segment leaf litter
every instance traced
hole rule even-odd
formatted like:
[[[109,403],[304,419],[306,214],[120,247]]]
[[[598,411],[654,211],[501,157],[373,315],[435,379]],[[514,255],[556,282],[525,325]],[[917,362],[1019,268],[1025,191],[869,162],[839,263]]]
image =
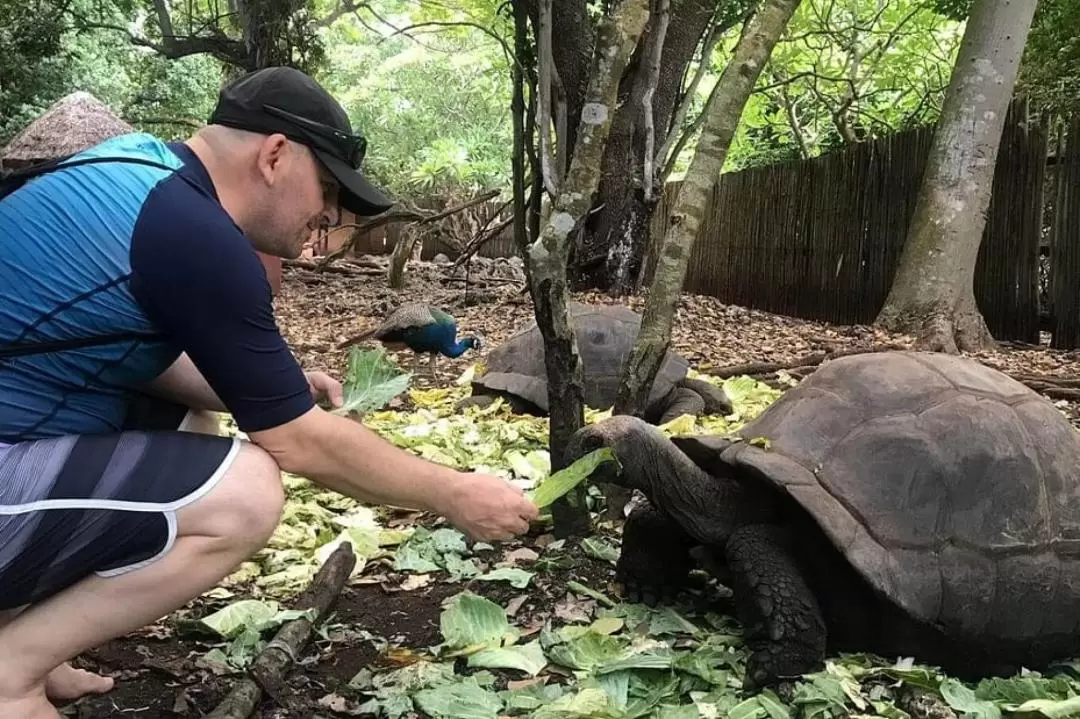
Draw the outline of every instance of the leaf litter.
[[[282,622],[296,614],[283,609],[342,540],[351,542],[358,560],[339,610],[321,629],[291,681],[296,690],[286,714],[266,704],[257,716],[509,717],[733,717],[740,719],[943,716],[971,717],[1030,716],[1060,717],[1080,714],[1080,664],[1065,666],[1053,677],[1032,673],[965,684],[902,657],[893,662],[865,655],[832,656],[823,671],[801,678],[783,698],[770,691],[747,697],[740,690],[746,655],[740,628],[716,600],[653,608],[619,601],[611,583],[619,543],[617,527],[598,519],[596,534],[579,541],[554,540],[543,522],[531,536],[497,547],[469,542],[454,528],[419,514],[365,506],[321,489],[300,477],[285,475],[288,507],[269,544],[223,583],[169,619],[116,642],[118,657],[131,645],[145,657],[146,642],[174,643],[187,651],[166,661],[188,672],[181,688],[163,698],[161,706],[192,714],[209,710]],[[320,294],[301,319],[283,307],[283,327],[309,369],[345,366],[346,407],[342,410],[398,446],[443,464],[499,474],[530,492],[543,505],[586,478],[599,463],[615,460],[599,452],[552,476],[549,470],[546,419],[514,415],[501,403],[457,413],[453,404],[467,393],[467,377],[475,357],[439,364],[444,380],[438,387],[399,369],[406,357],[355,347],[331,360],[334,343],[372,320],[344,309],[340,296]],[[828,346],[866,346],[892,339],[866,328],[830,327],[722,305],[709,298],[687,297],[682,302],[673,344],[701,369],[751,360],[780,361]],[[775,383],[738,375],[726,380],[700,375],[722,386],[735,407],[727,417],[679,417],[661,429],[667,433],[730,432],[762,411],[795,381],[778,372]],[[490,347],[531,316],[528,305],[503,297],[504,312],[459,303],[466,318],[502,316],[514,322],[484,333]],[[1025,350],[990,358],[989,364],[1072,370],[1069,358]],[[687,348],[701,321],[711,323],[709,334],[750,338]],[[80,717],[111,716],[123,695],[114,689],[109,711],[93,713],[103,698],[84,699]],[[318,342],[295,341],[301,325],[322,336]],[[610,416],[609,410],[589,408],[587,423]],[[921,705],[904,696],[906,690],[922,690]],[[299,289],[286,275],[285,300]],[[133,679],[153,669],[112,673]],[[453,366],[458,382],[446,382],[446,364]],[[594,294],[579,300],[611,302]]]

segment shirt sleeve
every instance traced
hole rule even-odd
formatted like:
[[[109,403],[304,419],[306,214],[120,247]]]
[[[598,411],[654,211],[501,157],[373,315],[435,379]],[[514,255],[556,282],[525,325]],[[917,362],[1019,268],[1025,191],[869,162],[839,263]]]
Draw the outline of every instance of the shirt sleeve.
[[[271,289],[263,266],[249,241],[216,203],[201,195],[176,176],[155,189],[145,203],[135,227],[131,245],[131,291],[148,316],[183,351],[187,353],[244,432],[264,430],[284,424],[315,406],[306,377],[279,331],[273,314]]]

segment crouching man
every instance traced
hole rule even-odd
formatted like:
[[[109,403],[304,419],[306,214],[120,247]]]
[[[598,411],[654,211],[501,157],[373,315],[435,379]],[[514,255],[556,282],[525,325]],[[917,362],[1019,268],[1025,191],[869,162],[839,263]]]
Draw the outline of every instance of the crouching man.
[[[363,216],[381,213],[392,205],[359,171],[366,147],[338,103],[308,76],[289,68],[271,68],[247,75],[223,88],[210,122],[184,143],[166,143],[142,132],[112,138],[34,177],[22,177],[0,204],[0,718],[57,719],[55,704],[111,689],[113,680],[71,668],[69,661],[85,650],[158,620],[217,584],[266,543],[279,521],[284,501],[281,471],[293,472],[354,499],[436,512],[476,540],[503,540],[525,532],[538,510],[518,489],[496,476],[455,471],[400,451],[355,421],[330,414],[315,404],[322,398],[341,404],[341,384],[323,373],[301,371],[275,324],[269,283],[255,250],[285,258],[296,258],[313,229],[338,222],[341,206]],[[229,411],[250,441],[215,435],[211,411]]]

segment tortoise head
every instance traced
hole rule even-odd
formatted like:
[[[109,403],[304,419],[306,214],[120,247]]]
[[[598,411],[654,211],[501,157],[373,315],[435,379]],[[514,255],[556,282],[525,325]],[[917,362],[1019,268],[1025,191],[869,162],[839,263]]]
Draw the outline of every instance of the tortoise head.
[[[610,418],[582,428],[572,435],[567,449],[566,462],[570,463],[600,448],[609,447],[617,460],[618,464],[606,462],[598,466],[590,478],[594,482],[615,484],[631,489],[639,489],[647,494],[659,466],[663,464],[665,454],[675,449],[656,427],[639,418],[627,415],[616,415]]]

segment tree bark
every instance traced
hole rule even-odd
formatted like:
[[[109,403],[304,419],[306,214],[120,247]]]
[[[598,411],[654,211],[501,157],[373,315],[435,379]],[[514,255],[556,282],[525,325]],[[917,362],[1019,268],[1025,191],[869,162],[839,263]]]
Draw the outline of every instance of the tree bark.
[[[691,251],[702,221],[708,198],[718,179],[745,105],[764,66],[801,0],[766,0],[748,24],[704,111],[706,118],[696,151],[681,187],[672,214],[671,226],[661,245],[637,341],[627,361],[614,408],[615,413],[641,415],[657,371],[668,348],[675,311],[684,282]]]
[[[999,145],[1018,69],[1035,10],[1035,0],[978,0],[974,5],[965,30],[928,159],[928,165],[892,287],[875,323],[884,329],[914,335],[920,348],[951,353],[989,348],[994,342],[974,299],[973,278],[986,221]]]
[[[404,285],[405,267],[409,259],[413,257],[421,237],[421,229],[414,227],[406,227],[402,232],[391,254],[388,270],[388,286],[393,289],[401,289]]]
[[[657,201],[645,198],[643,174],[646,133],[644,98],[650,83],[648,51],[655,35],[655,22],[650,22],[639,50],[632,59],[622,84],[620,102],[603,160],[597,210],[586,225],[587,239],[584,247],[573,259],[577,267],[575,285],[580,289],[593,287],[621,295],[634,291],[639,268],[649,241],[648,226]],[[721,33],[738,23],[743,15],[708,0],[684,0],[670,4],[668,25],[663,41],[659,74],[655,78],[655,89],[650,106],[655,130],[667,137],[679,102],[686,70],[711,27],[719,24]],[[663,167],[658,155],[654,152],[653,167]],[[710,57],[704,55],[703,61],[707,66]]]
[[[570,436],[584,424],[583,372],[568,314],[567,266],[571,232],[589,209],[598,186],[600,162],[608,136],[614,111],[618,82],[643,30],[648,14],[648,0],[623,0],[604,21],[597,33],[596,50],[570,167],[539,237],[529,245],[527,264],[536,320],[544,341],[549,400],[551,468],[556,471],[566,466],[564,453]],[[553,504],[552,511],[556,533],[561,536],[586,533],[589,528],[582,487]]]

